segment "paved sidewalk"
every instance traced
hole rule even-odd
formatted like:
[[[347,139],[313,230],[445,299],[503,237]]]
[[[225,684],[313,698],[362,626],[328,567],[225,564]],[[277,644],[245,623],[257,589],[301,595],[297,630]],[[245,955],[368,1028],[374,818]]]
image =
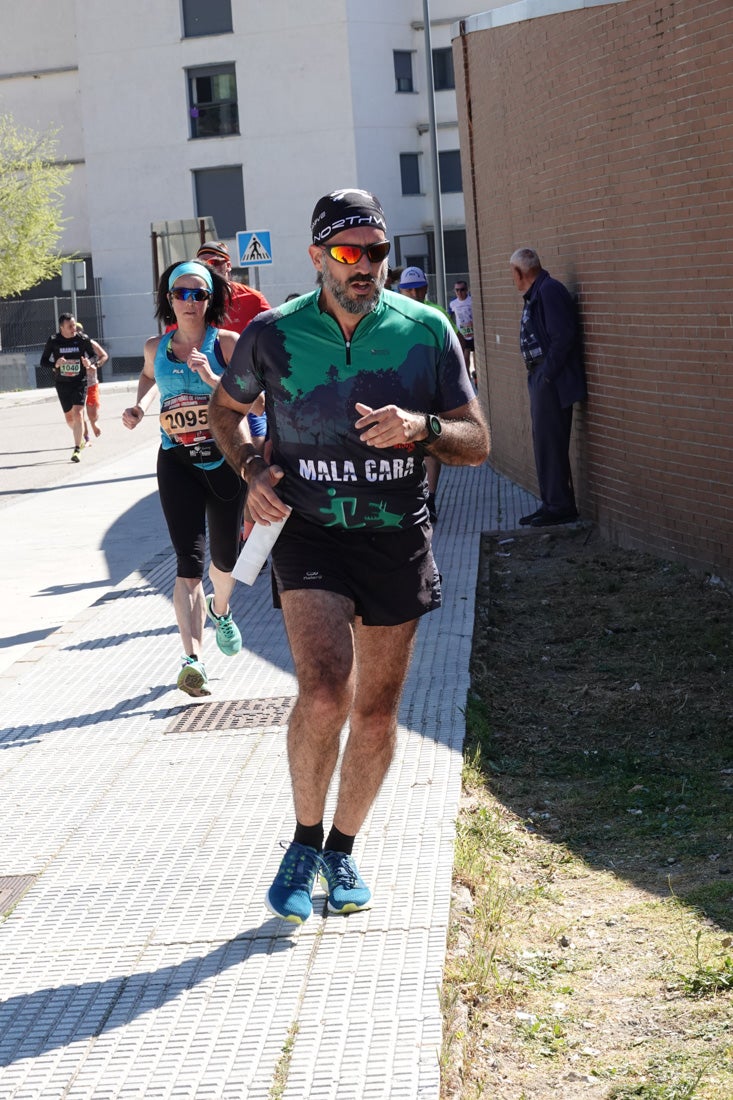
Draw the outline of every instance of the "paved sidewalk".
[[[151,559],[17,661],[2,677],[3,715],[0,731],[0,914],[0,1054],[1,1100],[166,1100],[170,1098],[320,1100],[439,1098],[440,992],[446,938],[480,532],[514,529],[519,515],[536,507],[535,499],[486,467],[479,470],[443,469],[435,554],[444,577],[445,607],[423,620],[402,706],[395,763],[357,842],[356,859],[375,896],[372,910],[346,917],[326,916],[325,899],[317,887],[314,916],[298,930],[268,915],[262,901],[293,826],[284,731],[296,689],[280,615],[272,609],[266,573],[250,588],[238,584],[232,604],[246,647],[236,659],[218,654],[210,630],[206,663],[214,693],[210,700],[190,700],[174,689],[180,650],[170,599],[175,567],[168,550]]]
[[[170,543],[158,499],[155,470],[159,431],[156,417],[146,418],[133,433],[121,425],[122,410],[134,401],[136,383],[102,383],[101,420],[102,436],[84,450],[80,464],[70,463],[72,436],[63,419],[55,390],[0,394],[0,412],[3,422],[3,445],[0,451],[0,520],[4,532],[0,542],[0,574],[6,581],[0,606],[0,675],[36,646],[35,659],[43,656],[38,644]]]

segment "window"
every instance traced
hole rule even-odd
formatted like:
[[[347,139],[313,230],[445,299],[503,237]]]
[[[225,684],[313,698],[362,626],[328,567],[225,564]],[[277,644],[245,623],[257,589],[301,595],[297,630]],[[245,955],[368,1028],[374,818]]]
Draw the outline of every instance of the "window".
[[[452,49],[449,47],[436,49],[432,51],[433,76],[434,90],[438,91],[451,89],[455,89],[455,80]]]
[[[231,8],[231,0],[182,0],[183,28],[184,37],[193,37],[210,35],[222,33],[229,33],[233,31]]]
[[[412,51],[393,51],[395,82],[395,89],[397,93],[414,92],[412,68]]]
[[[447,272],[458,273],[467,273],[469,269],[467,248],[466,233],[465,229],[457,229],[455,230],[444,230],[444,248],[445,268]]]
[[[242,170],[241,165],[197,170],[193,172],[194,180],[197,217],[212,216],[216,226],[216,233],[219,238],[231,238],[246,228]]]
[[[239,133],[237,95],[235,69],[233,63],[188,70],[190,132],[191,138],[202,138]]]
[[[396,266],[416,265],[426,272],[435,271],[435,249],[434,232],[430,230],[420,234],[393,235],[393,245],[396,256]],[[443,229],[445,268],[451,278],[458,274],[462,277],[467,275],[469,270],[465,229],[449,230]]]
[[[396,266],[417,266],[426,271],[434,269],[430,259],[429,235],[425,233],[395,235],[393,243],[397,260]]]
[[[400,157],[401,187],[403,195],[416,195],[420,193],[419,154],[409,153],[402,153]]]
[[[441,193],[461,192],[463,190],[462,183],[460,155],[459,149],[454,151],[439,152],[439,164],[440,186]]]

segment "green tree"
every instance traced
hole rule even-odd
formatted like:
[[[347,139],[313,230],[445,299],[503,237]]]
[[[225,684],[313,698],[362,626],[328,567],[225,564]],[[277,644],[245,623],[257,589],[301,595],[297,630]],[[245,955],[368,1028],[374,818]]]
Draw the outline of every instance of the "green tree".
[[[61,213],[64,188],[71,174],[71,168],[55,162],[57,145],[55,132],[43,134],[18,128],[9,115],[0,115],[0,298],[13,296],[59,273],[64,258],[56,250],[63,229]]]

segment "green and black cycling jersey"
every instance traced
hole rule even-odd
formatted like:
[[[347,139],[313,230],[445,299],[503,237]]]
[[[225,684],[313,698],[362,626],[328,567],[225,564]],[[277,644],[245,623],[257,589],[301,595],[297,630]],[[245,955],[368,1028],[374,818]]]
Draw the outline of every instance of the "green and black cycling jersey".
[[[249,405],[264,388],[270,437],[273,446],[272,461],[286,472],[276,489],[283,500],[308,521],[344,529],[402,529],[427,521],[424,450],[418,443],[380,450],[362,442],[353,424],[361,417],[355,407],[358,402],[377,409],[391,403],[406,410],[438,414],[460,408],[475,398],[458,339],[448,320],[440,312],[402,296],[383,292],[375,309],[361,319],[350,341],[346,341],[335,319],[319,307],[319,290],[256,317],[242,334],[222,379],[222,387],[236,401]]]

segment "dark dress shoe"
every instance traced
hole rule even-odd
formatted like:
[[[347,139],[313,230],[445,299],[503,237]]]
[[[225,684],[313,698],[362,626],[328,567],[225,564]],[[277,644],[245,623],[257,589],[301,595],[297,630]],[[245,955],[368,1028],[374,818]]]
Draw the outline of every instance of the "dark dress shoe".
[[[568,523],[577,520],[580,514],[576,510],[554,513],[542,510],[529,520],[530,527],[541,527],[557,525]]]
[[[526,526],[531,524],[534,519],[544,514],[544,509],[541,507],[534,512],[528,515],[521,517],[518,522],[520,526]]]

